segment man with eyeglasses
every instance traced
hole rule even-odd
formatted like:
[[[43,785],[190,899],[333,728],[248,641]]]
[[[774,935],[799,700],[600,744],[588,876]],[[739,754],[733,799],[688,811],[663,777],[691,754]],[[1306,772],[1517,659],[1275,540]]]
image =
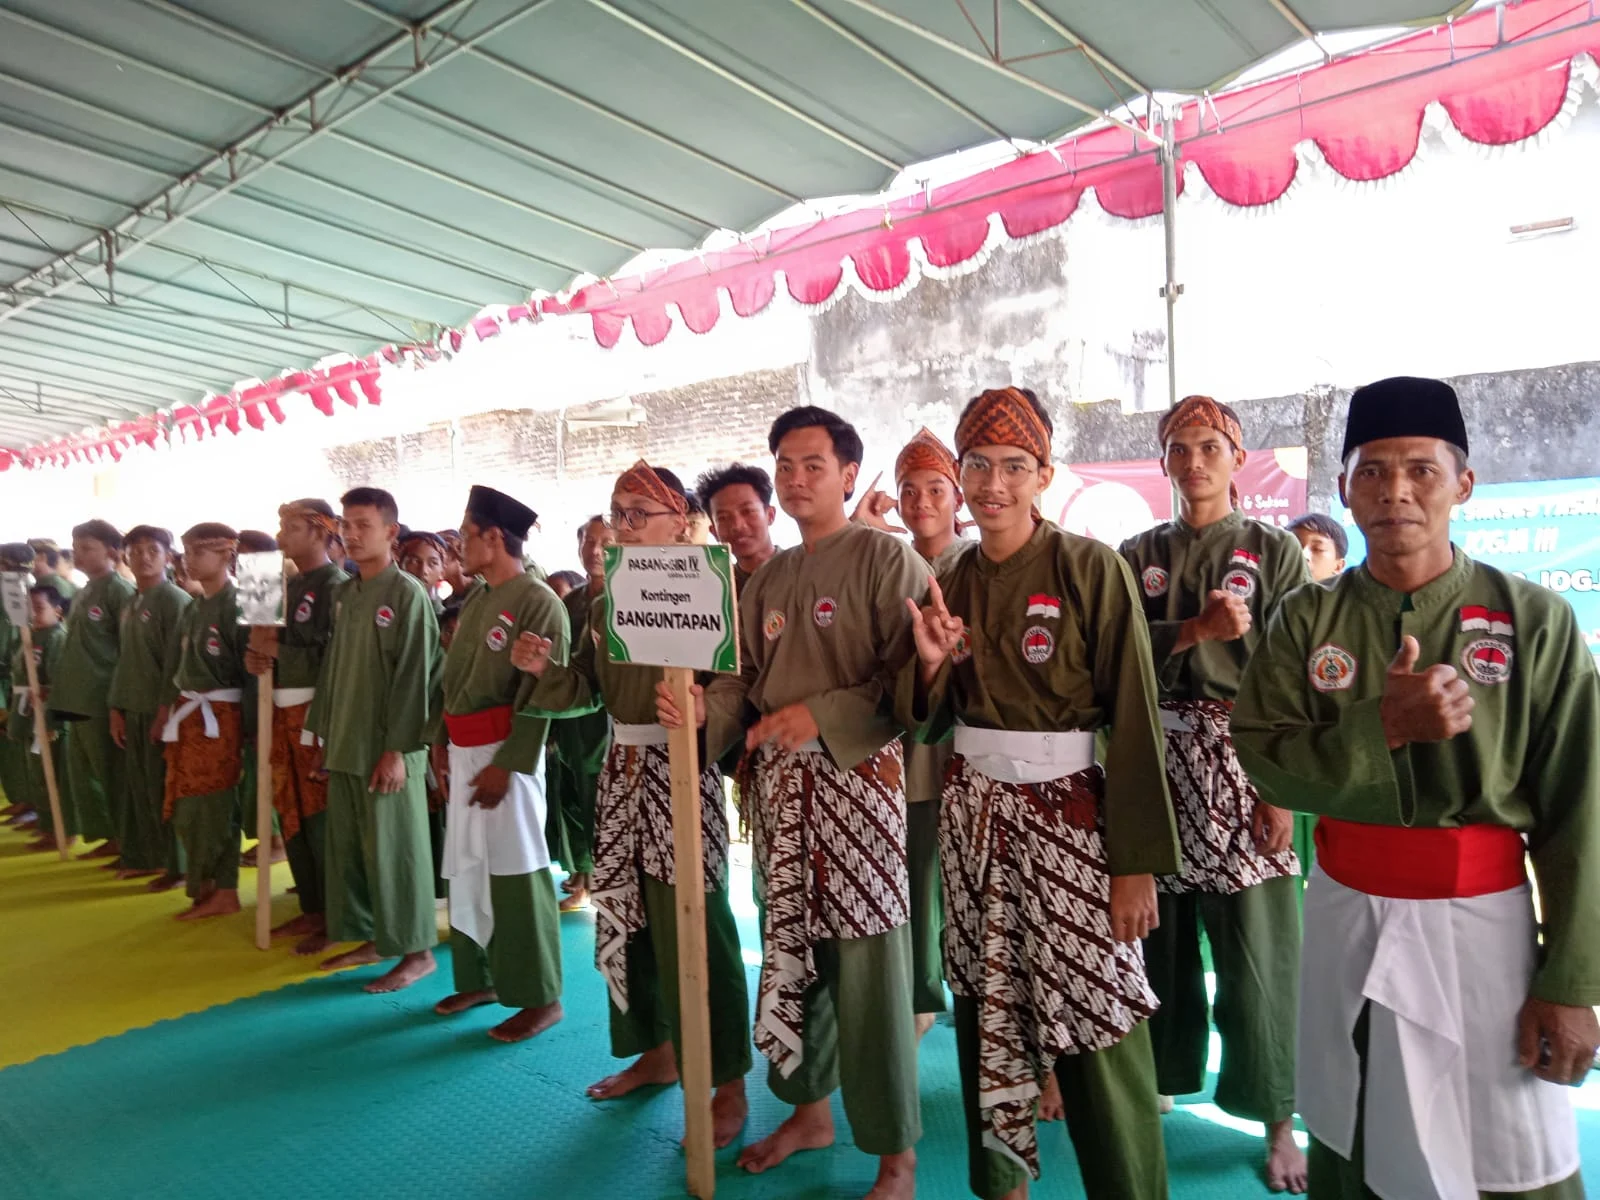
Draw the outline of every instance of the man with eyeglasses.
[[[1146,968],[1162,1007],[1150,1021],[1162,1096],[1198,1094],[1205,1086],[1211,1017],[1215,1018],[1223,1049],[1215,1102],[1224,1112],[1266,1125],[1266,1182],[1272,1191],[1304,1192],[1307,1163],[1293,1136],[1295,1011],[1300,949],[1298,859],[1291,848],[1292,814],[1262,801],[1238,762],[1230,737],[1230,712],[1245,665],[1260,640],[1266,618],[1290,591],[1311,581],[1298,541],[1286,530],[1243,516],[1233,479],[1247,459],[1235,410],[1206,396],[1190,396],[1165,414],[1158,425],[1163,470],[1179,490],[1179,516],[1126,541],[1120,549],[1139,581],[1160,687],[1167,771],[1183,852],[1180,871],[1159,878],[1160,920],[1146,943]],[[1215,975],[1215,1004],[1209,1004],[1199,934],[1205,928]]]
[[[696,719],[706,718],[706,753],[715,757],[743,735],[757,892],[764,902],[764,948],[754,1043],[769,1059],[768,1087],[796,1110],[774,1132],[744,1150],[739,1164],[755,1174],[771,1169],[798,1151],[827,1147],[835,1139],[829,1096],[839,1087],[857,1148],[880,1158],[871,1200],[895,1200],[915,1194],[915,1145],[921,1132],[916,1075],[901,727],[890,713],[889,688],[912,651],[907,598],[921,599],[927,587],[927,567],[906,543],[848,519],[844,503],[854,489],[863,453],[857,430],[832,412],[807,405],[779,416],[769,434],[780,504],[799,526],[803,545],[779,552],[754,575],[741,600],[744,674],[719,677],[697,703]],[[656,707],[663,725],[680,725],[683,717],[663,688]],[[743,733],[747,704],[761,716]]]
[[[1167,1194],[1165,1157],[1148,1024],[1157,1003],[1145,979],[1140,941],[1157,920],[1155,876],[1176,870],[1179,848],[1163,775],[1153,662],[1130,571],[1113,550],[1040,519],[1035,504],[1051,482],[1051,422],[1031,390],[1005,387],[984,392],[966,406],[956,430],[961,486],[980,536],[949,564],[912,622],[918,657],[898,679],[897,707],[921,741],[953,736],[954,757],[943,788],[940,851],[946,910],[946,977],[954,996],[957,1045],[967,1123],[970,1187],[983,1200],[1021,1200],[1039,1171],[1035,1115],[1047,1072],[1058,1082],[1086,1193],[1098,1200],[1159,1200]],[[1102,767],[1096,760],[1096,736],[1110,727]]]

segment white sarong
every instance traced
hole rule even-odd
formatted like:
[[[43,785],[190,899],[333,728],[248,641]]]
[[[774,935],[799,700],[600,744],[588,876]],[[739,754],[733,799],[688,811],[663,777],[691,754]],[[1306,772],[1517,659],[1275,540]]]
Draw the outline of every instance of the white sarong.
[[[449,882],[450,925],[486,949],[493,934],[494,917],[490,896],[490,877],[528,874],[551,865],[544,831],[546,815],[545,766],[543,751],[532,774],[511,773],[510,785],[502,802],[492,809],[470,804],[475,791],[471,782],[481,770],[490,765],[503,742],[473,747],[448,746],[450,787],[441,873]]]

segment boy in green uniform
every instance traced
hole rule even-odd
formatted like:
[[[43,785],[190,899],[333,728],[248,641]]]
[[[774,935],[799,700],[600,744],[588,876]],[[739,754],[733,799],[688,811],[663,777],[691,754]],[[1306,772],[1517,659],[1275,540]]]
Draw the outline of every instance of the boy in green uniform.
[[[260,734],[270,738],[273,801],[286,856],[294,879],[300,914],[271,930],[274,936],[298,936],[293,953],[306,956],[326,949],[326,836],[327,778],[321,770],[315,738],[305,736],[305,726],[331,636],[338,589],[349,577],[328,555],[338,523],[328,502],[308,497],[280,506],[276,546],[297,568],[286,584],[285,605],[286,624],[274,640],[253,639],[246,666],[260,680],[270,673],[273,692],[273,728]]]
[[[181,618],[192,597],[167,579],[173,539],[168,530],[142,524],[130,530],[124,540],[126,557],[135,577],[136,596],[123,610],[117,664],[112,676],[109,695],[111,739],[123,754],[120,842],[122,868],[118,878],[157,875],[147,887],[152,891],[166,891],[185,880],[178,838],[172,823],[164,818],[166,767],[162,738],[167,716],[163,709],[177,665]]]
[[[8,807],[0,815],[10,827],[36,826],[37,814],[29,798],[26,757],[8,737],[0,737],[0,787],[4,792]],[[0,705],[9,711],[14,686],[26,686],[25,678],[19,681],[12,676],[12,664],[21,640],[20,630],[11,621],[8,613],[0,606],[0,698]],[[26,543],[0,544],[0,572],[19,573],[30,570],[33,553]]]
[[[967,1115],[970,1188],[986,1200],[1022,1198],[1039,1170],[1034,1120],[1044,1072],[1057,1077],[1086,1192],[1097,1200],[1160,1200],[1168,1189],[1149,1025],[1156,1001],[1146,981],[1139,942],[1157,922],[1156,877],[1178,868],[1177,839],[1164,776],[1153,662],[1130,570],[1112,550],[1039,519],[1034,505],[1052,480],[1050,421],[1031,392],[1008,387],[983,393],[968,405],[955,432],[963,491],[982,538],[949,564],[914,624],[918,660],[901,673],[898,706],[924,741],[953,732],[955,757],[944,787],[940,847],[946,908],[945,973],[954,996],[958,1053]],[[1103,768],[1096,762],[1096,734],[1110,726]]]
[[[677,1082],[680,1045],[677,900],[667,730],[655,721],[655,695],[662,668],[614,662],[602,634],[610,620],[603,591],[590,607],[589,635],[574,649],[570,667],[551,662],[548,639],[526,638],[518,647],[517,664],[538,678],[527,699],[533,710],[558,717],[603,703],[612,720],[612,740],[597,790],[593,893],[596,916],[596,964],[609,985],[611,1053],[636,1061],[588,1088],[594,1100],[615,1099],[644,1086]],[[701,765],[700,788],[713,1103],[714,1144],[726,1146],[739,1134],[749,1113],[743,1080],[751,1065],[746,974],[727,889],[728,829],[719,770],[709,761]],[[669,545],[687,538],[687,497],[677,475],[639,462],[618,479],[612,498],[611,525],[623,545]]]
[[[1328,587],[1302,587],[1282,602],[1240,682],[1232,729],[1241,762],[1268,800],[1317,814],[1317,866],[1305,896],[1306,955],[1301,972],[1297,1100],[1311,1137],[1310,1194],[1320,1200],[1432,1200],[1487,1196],[1566,1200],[1584,1195],[1570,1085],[1583,1081],[1599,1043],[1600,963],[1594,931],[1600,902],[1600,678],[1571,608],[1557,594],[1470,559],[1450,542],[1450,512],[1473,494],[1466,429],[1454,390],[1439,381],[1401,377],[1358,388],[1350,402],[1339,489],[1367,541],[1367,559]],[[1530,859],[1539,885],[1540,912],[1535,913],[1525,865]]]
[[[795,1152],[829,1146],[835,1138],[829,1096],[838,1087],[858,1148],[880,1159],[872,1200],[912,1196],[920,1124],[913,1004],[901,728],[888,711],[888,682],[913,653],[905,601],[926,590],[926,566],[908,545],[845,516],[863,455],[859,433],[836,414],[808,405],[780,415],[769,434],[780,504],[800,527],[804,545],[779,552],[752,577],[741,598],[742,676],[719,676],[696,705],[708,712],[706,750],[714,758],[740,739],[748,705],[760,716],[742,737],[748,752],[742,792],[751,820],[757,895],[763,909],[763,958],[754,1041],[769,1060],[768,1087],[796,1110],[772,1134],[744,1150],[739,1164],[755,1174],[774,1168]],[[669,727],[683,720],[665,689],[658,691],[658,716]]]
[[[115,570],[124,539],[110,523],[95,519],[73,528],[74,555],[91,582],[75,595],[58,679],[51,698],[51,712],[74,725],[65,756],[66,778],[63,784],[63,806],[72,808],[77,832],[86,840],[104,844],[80,857],[116,859],[119,852],[117,836],[123,798],[120,781],[123,757],[112,740],[107,695],[117,659],[122,613],[134,596],[134,587]]]
[[[1232,409],[1205,396],[1190,396],[1163,415],[1158,427],[1163,470],[1179,491],[1179,517],[1128,540],[1119,548],[1140,584],[1161,694],[1167,772],[1183,853],[1180,871],[1159,879],[1160,922],[1145,944],[1146,969],[1161,1006],[1150,1023],[1162,1096],[1195,1094],[1204,1087],[1213,1012],[1223,1048],[1215,1102],[1227,1113],[1266,1125],[1266,1182],[1272,1191],[1304,1192],[1306,1159],[1294,1140],[1294,1018],[1300,942],[1298,906],[1300,865],[1291,850],[1292,814],[1262,802],[1240,767],[1228,737],[1229,714],[1241,671],[1262,636],[1265,619],[1290,590],[1309,582],[1302,551],[1292,534],[1242,515],[1233,476],[1247,459],[1240,422]],[[1209,1006],[1199,932],[1204,926],[1215,970],[1215,1004]]]
[[[741,590],[760,567],[778,552],[770,534],[777,512],[772,503],[773,487],[766,470],[739,462],[701,474],[696,484],[696,497],[710,517],[716,540],[728,546],[734,558],[736,586]]]
[[[52,539],[31,539],[28,544],[34,553],[32,568],[36,583],[52,586],[63,599],[71,602],[78,589],[63,565],[64,555]]]
[[[436,969],[433,947],[437,941],[425,787],[426,749],[440,714],[440,654],[436,619],[422,586],[393,563],[392,548],[398,532],[398,509],[392,494],[365,486],[343,495],[343,540],[360,573],[340,587],[333,636],[304,728],[324,742],[324,764],[329,773],[327,805],[326,920],[329,940],[359,942],[358,947],[322,962],[330,970],[399,956],[399,963],[364,988],[380,994],[407,988]]]
[[[448,742],[450,793],[443,869],[450,888],[451,940],[455,993],[435,1006],[435,1013],[450,1015],[481,1004],[497,1003],[519,1010],[489,1031],[501,1042],[524,1041],[552,1027],[562,1018],[559,914],[545,837],[544,750],[549,722],[517,712],[525,679],[512,663],[511,647],[524,635],[548,639],[557,657],[565,658],[567,627],[565,611],[549,588],[522,569],[522,545],[537,515],[512,497],[477,485],[471,491],[462,525],[464,569],[481,579],[466,595],[443,670],[444,724]]]
[[[43,697],[36,697],[30,692],[24,652],[19,636],[12,662],[12,675],[17,682],[12,691],[7,735],[18,753],[24,757],[23,770],[27,792],[38,815],[36,826],[38,837],[29,847],[36,850],[56,850],[58,845],[41,755],[50,752],[58,789],[62,775],[65,745],[70,740],[68,728],[58,717],[47,720],[48,745],[40,745],[33,707],[44,702],[48,710],[49,689],[57,676],[67,633],[62,621],[71,604],[51,582],[31,586],[29,594],[34,663]],[[71,821],[64,810],[62,819]]]
[[[181,614],[177,661],[162,701],[169,708],[162,739],[167,743],[164,817],[173,822],[185,859],[186,889],[194,904],[175,919],[190,920],[239,912],[240,817],[238,796],[246,729],[246,674],[243,661],[250,631],[239,623],[238,593],[231,576],[238,544],[237,532],[221,523],[201,523],[184,532],[183,543],[189,574],[202,592]]]
[[[1340,523],[1327,514],[1313,512],[1304,514],[1291,520],[1286,529],[1296,537],[1301,546],[1312,581],[1327,584],[1345,570],[1349,539]]]

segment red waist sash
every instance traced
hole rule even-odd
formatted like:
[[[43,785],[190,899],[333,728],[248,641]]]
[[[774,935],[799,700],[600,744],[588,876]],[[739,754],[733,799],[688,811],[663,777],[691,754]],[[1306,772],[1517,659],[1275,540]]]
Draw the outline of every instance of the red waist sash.
[[[1318,867],[1338,883],[1369,895],[1412,900],[1465,898],[1509,890],[1526,883],[1525,847],[1521,834],[1507,826],[1478,824],[1455,828],[1409,828],[1350,822],[1322,816],[1314,829]]]
[[[513,727],[514,711],[511,705],[505,705],[460,715],[445,714],[444,718],[450,742],[457,747],[466,748],[488,745],[507,740]]]

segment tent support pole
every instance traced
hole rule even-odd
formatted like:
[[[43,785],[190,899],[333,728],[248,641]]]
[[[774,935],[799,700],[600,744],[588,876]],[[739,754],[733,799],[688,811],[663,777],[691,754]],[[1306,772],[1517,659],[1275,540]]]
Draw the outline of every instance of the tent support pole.
[[[1178,400],[1175,334],[1176,330],[1175,311],[1177,300],[1184,290],[1175,278],[1177,245],[1176,222],[1177,180],[1177,150],[1175,136],[1175,111],[1169,107],[1164,113],[1160,158],[1162,174],[1163,218],[1165,261],[1165,281],[1160,291],[1166,306],[1167,351],[1169,406],[1175,406]]]

